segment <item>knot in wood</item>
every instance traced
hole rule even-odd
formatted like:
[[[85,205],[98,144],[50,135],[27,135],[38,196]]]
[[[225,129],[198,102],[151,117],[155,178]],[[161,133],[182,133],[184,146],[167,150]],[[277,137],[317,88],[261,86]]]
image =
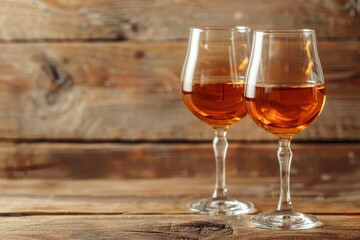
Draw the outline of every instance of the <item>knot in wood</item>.
[[[218,221],[192,221],[194,222],[180,223],[182,224],[173,225],[171,229],[172,232],[179,232],[193,234],[200,236],[204,236],[225,235],[229,235],[233,234],[233,230],[227,223]]]

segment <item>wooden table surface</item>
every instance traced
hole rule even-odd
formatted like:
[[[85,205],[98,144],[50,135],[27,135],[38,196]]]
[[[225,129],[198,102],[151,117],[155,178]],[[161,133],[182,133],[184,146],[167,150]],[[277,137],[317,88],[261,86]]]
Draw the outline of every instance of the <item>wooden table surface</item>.
[[[30,180],[0,180],[0,186],[1,222],[0,227],[1,239],[360,239],[360,187],[359,182],[338,181],[334,182],[325,181],[309,184],[308,179],[297,178],[293,178],[293,202],[296,209],[303,212],[314,214],[322,221],[323,226],[315,229],[296,231],[279,231],[258,229],[248,225],[249,215],[237,216],[212,216],[193,214],[187,211],[186,204],[192,200],[209,196],[212,189],[211,179],[197,178],[173,178],[130,180]],[[278,179],[274,177],[260,178],[256,177],[244,179],[234,178],[229,178],[229,192],[232,197],[251,201],[256,205],[256,212],[270,211],[275,208],[278,194]]]

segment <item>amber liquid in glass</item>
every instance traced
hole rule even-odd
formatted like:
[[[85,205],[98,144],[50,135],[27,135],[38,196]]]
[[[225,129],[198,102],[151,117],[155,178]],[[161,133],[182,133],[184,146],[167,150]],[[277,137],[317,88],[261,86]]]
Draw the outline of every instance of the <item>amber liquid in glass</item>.
[[[226,127],[238,121],[247,115],[243,94],[244,88],[244,81],[232,82],[228,82],[220,81],[222,82],[210,83],[193,82],[191,91],[182,90],[182,96],[185,104],[193,114],[206,123],[216,128],[219,127]]]
[[[292,86],[257,86],[255,90],[254,96],[246,96],[246,107],[249,115],[259,126],[276,135],[281,136],[290,136],[299,132],[307,127],[321,112],[325,102],[325,84],[320,84],[318,85]]]

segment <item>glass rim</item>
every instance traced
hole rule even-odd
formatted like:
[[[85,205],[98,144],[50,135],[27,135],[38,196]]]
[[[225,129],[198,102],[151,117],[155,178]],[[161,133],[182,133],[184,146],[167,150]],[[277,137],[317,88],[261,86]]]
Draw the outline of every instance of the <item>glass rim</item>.
[[[199,27],[190,27],[190,31],[196,31],[200,32],[211,31],[234,31],[245,32],[249,32],[251,31],[250,27],[244,26],[233,26],[235,27],[227,26],[207,26],[201,27],[201,26]]]
[[[257,29],[252,31],[255,33],[253,34],[257,33],[270,34],[290,34],[307,33],[315,33],[315,30],[313,29],[259,29],[261,30]]]

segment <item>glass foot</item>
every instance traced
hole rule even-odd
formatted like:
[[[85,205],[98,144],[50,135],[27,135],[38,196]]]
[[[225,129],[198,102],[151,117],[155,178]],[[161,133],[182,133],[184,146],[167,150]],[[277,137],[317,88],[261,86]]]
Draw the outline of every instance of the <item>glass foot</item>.
[[[275,211],[271,213],[259,214],[251,217],[250,222],[253,226],[257,227],[270,229],[287,230],[309,229],[321,226],[321,222],[314,216],[306,214],[299,213],[293,212],[295,213],[286,213],[279,211]]]
[[[211,199],[203,199],[199,201],[190,202],[188,205],[188,209],[193,212],[203,214],[215,215],[217,214],[232,215],[236,215],[245,214],[250,212],[254,209],[254,205],[250,202],[242,202],[232,199],[219,200],[209,198]]]

